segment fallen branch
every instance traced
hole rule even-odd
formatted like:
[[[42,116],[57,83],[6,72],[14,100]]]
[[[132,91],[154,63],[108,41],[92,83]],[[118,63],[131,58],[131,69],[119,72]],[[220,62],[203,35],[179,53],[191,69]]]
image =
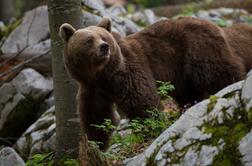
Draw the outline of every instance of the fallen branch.
[[[49,53],[50,51],[49,49],[48,51],[44,53],[37,56],[31,57],[33,58],[28,59],[21,63],[15,66],[9,70],[5,72],[0,74],[0,78],[2,78],[9,74],[10,74],[20,69],[21,69],[26,65],[39,58]],[[1,81],[0,84],[1,85],[4,81]]]

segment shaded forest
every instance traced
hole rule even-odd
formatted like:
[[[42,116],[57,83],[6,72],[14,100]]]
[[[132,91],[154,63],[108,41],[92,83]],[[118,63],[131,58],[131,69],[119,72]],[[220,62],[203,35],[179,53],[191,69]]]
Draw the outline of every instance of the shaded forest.
[[[208,21],[215,26],[225,29],[241,23],[249,26],[250,30],[246,35],[239,33],[244,39],[249,38],[252,33],[252,0],[109,0],[0,0],[0,166],[31,166],[64,165],[69,166],[88,165],[92,166],[123,165],[129,166],[146,165],[235,165],[251,165],[252,147],[252,102],[252,78],[251,71],[240,81],[231,83],[201,100],[186,104],[180,105],[173,95],[178,90],[176,85],[170,81],[155,80],[155,92],[160,98],[159,107],[145,109],[150,116],[143,119],[138,118],[130,119],[120,111],[114,102],[112,108],[119,123],[115,124],[111,119],[106,119],[101,123],[91,125],[96,130],[109,136],[108,146],[102,150],[103,142],[88,140],[84,127],[80,125],[81,121],[76,98],[79,83],[68,73],[63,61],[65,45],[60,36],[59,28],[64,23],[70,23],[75,29],[84,28],[99,24],[104,16],[110,17],[112,24],[111,29],[123,39],[127,36],[138,32],[162,20],[178,20],[182,17],[191,17]],[[252,45],[241,51],[244,55],[252,49]],[[196,91],[188,91],[192,97],[197,95]],[[250,59],[244,59],[243,62],[249,64]],[[175,77],[180,81],[182,74]],[[242,42],[236,44],[242,47]],[[98,105],[92,109],[102,107]],[[85,101],[97,102],[86,99]]]

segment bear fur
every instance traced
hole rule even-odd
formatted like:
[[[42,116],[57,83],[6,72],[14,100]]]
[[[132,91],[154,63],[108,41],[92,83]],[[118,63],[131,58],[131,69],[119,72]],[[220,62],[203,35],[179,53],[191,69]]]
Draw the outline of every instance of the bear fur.
[[[252,66],[252,29],[249,25],[238,24],[231,27],[222,29],[215,25],[204,20],[188,17],[181,18],[177,20],[162,20],[150,26],[139,32],[123,38],[111,31],[111,21],[108,17],[104,17],[98,25],[76,30],[70,24],[63,24],[60,28],[60,34],[65,43],[64,52],[64,59],[65,65],[69,73],[79,84],[79,89],[77,98],[83,130],[87,133],[89,140],[99,141],[104,143],[102,148],[106,147],[109,135],[90,124],[102,124],[105,119],[111,119],[114,124],[117,122],[113,112],[114,103],[119,112],[123,112],[130,119],[138,117],[143,118],[149,116],[145,109],[159,106],[160,98],[156,91],[156,80],[165,81],[169,81],[174,85],[176,89],[172,95],[181,105],[192,102],[201,100],[216,92],[226,86],[237,81],[244,79],[245,75]]]

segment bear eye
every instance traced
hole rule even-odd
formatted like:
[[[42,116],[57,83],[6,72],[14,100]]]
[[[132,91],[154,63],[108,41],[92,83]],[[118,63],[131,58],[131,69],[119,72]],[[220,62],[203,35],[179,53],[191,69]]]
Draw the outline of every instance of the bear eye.
[[[89,43],[93,42],[93,37],[88,37],[85,41],[85,43]]]
[[[105,42],[106,42],[106,38],[105,37],[101,37],[101,39]]]

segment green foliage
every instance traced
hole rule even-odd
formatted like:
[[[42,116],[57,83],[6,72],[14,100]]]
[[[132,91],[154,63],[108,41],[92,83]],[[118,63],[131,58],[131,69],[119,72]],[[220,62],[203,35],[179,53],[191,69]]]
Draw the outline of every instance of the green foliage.
[[[96,141],[89,141],[88,139],[88,143],[90,147],[95,147],[93,148],[99,149],[99,146],[103,144],[102,142]]]
[[[215,21],[215,24],[221,27],[227,27],[228,25],[226,20],[222,19]]]
[[[75,159],[67,159],[63,162],[65,166],[79,166],[79,162]]]
[[[158,136],[167,128],[177,120],[181,113],[177,112],[172,112],[172,111],[168,113],[158,111],[155,107],[155,109],[150,109],[146,111],[150,114],[149,118],[143,119],[138,118],[136,119],[131,120],[126,128],[127,129],[131,130],[131,134],[122,137],[117,130],[116,130],[111,139],[110,144],[117,144],[121,147],[119,151],[116,155],[109,151],[104,153],[105,156],[111,160],[122,160],[130,156],[132,156],[138,153],[140,153],[140,149],[142,149],[147,146],[150,142]],[[112,129],[115,129],[115,126],[112,125],[110,120],[106,119],[103,125],[93,125],[106,132],[111,132]],[[97,146],[99,146],[99,143],[98,143],[91,141]]]
[[[91,126],[93,126],[97,128],[97,129],[101,129],[102,130],[106,133],[109,134],[110,133],[116,128],[112,123],[111,119],[105,119],[105,120],[101,125],[91,124]]]
[[[165,2],[168,0],[154,0],[156,1],[152,0],[132,0],[133,3],[136,3],[142,5],[144,7],[148,7],[146,8],[150,7],[159,6],[165,4]]]
[[[34,157],[33,155],[31,159],[26,162],[26,166],[52,166],[53,164],[54,154],[52,151],[51,153],[45,154],[35,154]]]
[[[15,21],[12,23],[6,26],[7,25],[2,26],[2,28],[0,28],[0,46],[1,46],[6,37],[9,36],[10,33],[17,27],[21,24],[21,20],[20,19],[16,21]]]
[[[224,122],[221,124],[218,123],[218,120],[214,120],[210,122],[205,122],[203,129],[204,133],[211,133],[212,135],[212,139],[207,143],[214,146],[220,145],[220,140],[222,140],[226,143],[224,147],[214,159],[213,164],[213,165],[220,166],[236,165],[240,165],[243,163],[240,161],[241,155],[238,149],[239,143],[244,136],[251,130],[252,122],[251,118],[250,117],[252,110],[246,110],[245,105],[242,100],[243,99],[239,99],[239,101],[237,101],[238,106],[234,110],[232,117],[227,113],[228,108],[224,108],[221,110],[224,116]]]
[[[135,12],[135,8],[133,4],[127,4],[126,7],[127,12],[131,14],[133,14]]]
[[[174,90],[175,90],[174,84],[173,86],[170,82],[156,81],[158,86],[157,90],[159,95],[162,97],[166,98],[170,98],[168,95],[168,93],[173,91]]]
[[[91,125],[109,134],[110,133],[114,132],[112,136],[110,141],[110,145],[115,144],[119,146],[119,151],[115,154],[109,150],[102,154],[110,160],[121,160],[139,153],[149,144],[157,137],[167,128],[175,122],[180,116],[180,112],[175,111],[165,112],[160,111],[156,108],[146,110],[150,117],[144,119],[138,118],[131,120],[128,125],[123,129],[131,131],[131,134],[125,135],[121,135],[118,130],[113,130],[117,128],[112,123],[111,119],[106,119],[101,125],[93,124]],[[167,94],[176,88],[169,82],[156,81],[158,86],[157,91],[160,96],[164,98],[169,98],[171,97]],[[97,147],[100,143],[99,142],[89,141],[89,143]]]
[[[162,132],[172,124],[173,124],[176,119],[180,116],[180,113],[179,112],[175,112],[163,113],[156,109],[147,110],[147,112],[150,114],[150,118],[142,119],[135,119],[130,122],[130,128],[132,129],[132,133],[140,138],[141,141],[148,141],[155,138],[160,135],[161,131]]]
[[[55,153],[53,152],[51,152],[47,154],[35,154],[31,159],[27,161],[25,165],[28,166],[51,166],[55,165],[54,161],[55,157]],[[60,165],[65,166],[79,166],[79,164],[78,160],[74,159],[72,159],[68,156],[63,157],[60,161]]]
[[[211,95],[209,99],[210,100],[207,108],[207,111],[210,112],[213,110],[217,102],[218,98],[217,96]]]
[[[181,11],[180,16],[192,16],[196,11],[196,10],[193,4],[187,4],[189,5],[185,5],[185,6]]]

